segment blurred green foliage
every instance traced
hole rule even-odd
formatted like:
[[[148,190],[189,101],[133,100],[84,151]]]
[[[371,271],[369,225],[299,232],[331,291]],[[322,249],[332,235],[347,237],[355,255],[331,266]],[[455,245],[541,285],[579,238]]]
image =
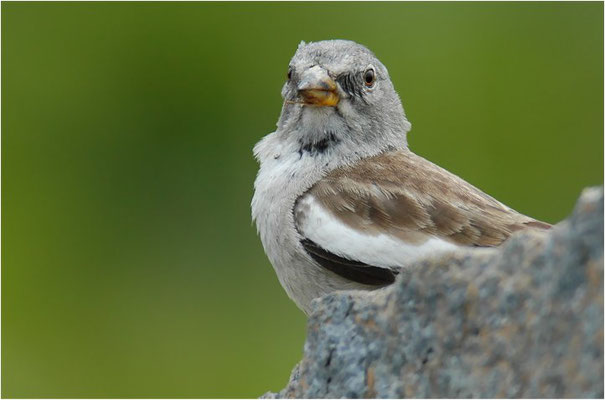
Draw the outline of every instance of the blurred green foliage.
[[[568,215],[582,187],[603,182],[603,3],[171,3],[4,3],[2,13],[2,397],[253,397],[285,386],[290,370],[301,357],[306,320],[280,287],[250,221],[249,205],[257,166],[250,152],[255,142],[273,130],[281,107],[280,93],[289,60],[300,42],[345,37],[367,45],[387,65],[413,127],[409,137],[411,149],[459,175],[517,210],[553,223]]]

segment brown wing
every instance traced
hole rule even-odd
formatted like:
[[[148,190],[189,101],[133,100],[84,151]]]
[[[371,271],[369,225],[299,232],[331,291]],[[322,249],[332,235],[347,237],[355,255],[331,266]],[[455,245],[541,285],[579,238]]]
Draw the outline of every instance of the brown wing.
[[[309,192],[334,215],[350,226],[369,233],[386,231],[411,243],[420,243],[435,235],[460,245],[479,246],[497,246],[509,237],[515,231],[528,228],[549,229],[550,225],[525,216],[506,206],[454,175],[409,151],[393,151],[363,160],[352,166],[334,170],[311,188]]]

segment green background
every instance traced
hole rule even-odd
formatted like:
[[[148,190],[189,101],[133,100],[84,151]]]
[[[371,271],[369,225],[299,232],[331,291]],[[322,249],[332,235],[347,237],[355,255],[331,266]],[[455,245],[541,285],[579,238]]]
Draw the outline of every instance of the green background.
[[[553,223],[569,214],[582,188],[603,182],[603,3],[288,3],[172,3],[2,3],[2,397],[254,397],[284,387],[292,367],[301,358],[305,334],[305,317],[283,293],[252,226],[249,206],[257,165],[251,154],[252,145],[274,129],[281,107],[280,91],[291,58],[299,42],[335,38],[351,39],[369,46],[388,68],[413,127],[408,139],[414,151],[459,175],[519,211]]]

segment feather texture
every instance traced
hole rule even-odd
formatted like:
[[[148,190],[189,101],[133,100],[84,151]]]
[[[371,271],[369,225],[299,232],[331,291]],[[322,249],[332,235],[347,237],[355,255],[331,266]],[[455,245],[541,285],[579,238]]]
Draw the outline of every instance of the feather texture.
[[[504,205],[458,177],[406,149],[388,152],[358,161],[354,165],[335,169],[314,185],[304,196],[311,196],[326,210],[345,225],[362,233],[370,235],[387,234],[409,244],[421,245],[431,238],[438,238],[455,245],[470,246],[497,246],[517,230],[529,228],[548,229],[550,225],[523,215]]]

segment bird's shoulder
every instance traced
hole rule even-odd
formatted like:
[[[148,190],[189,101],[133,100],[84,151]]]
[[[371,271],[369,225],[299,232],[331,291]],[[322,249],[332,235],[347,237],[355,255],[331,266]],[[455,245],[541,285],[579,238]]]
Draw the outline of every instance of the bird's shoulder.
[[[331,171],[315,184],[300,198],[295,207],[295,219],[299,230],[319,229],[308,226],[310,222],[318,218],[310,218],[311,214],[326,213],[342,224],[357,231],[372,235],[384,233],[409,243],[421,244],[433,238],[456,245],[479,246],[497,246],[509,237],[515,231],[528,228],[548,229],[550,225],[530,218],[506,206],[455,175],[408,150],[398,150],[383,153]]]

